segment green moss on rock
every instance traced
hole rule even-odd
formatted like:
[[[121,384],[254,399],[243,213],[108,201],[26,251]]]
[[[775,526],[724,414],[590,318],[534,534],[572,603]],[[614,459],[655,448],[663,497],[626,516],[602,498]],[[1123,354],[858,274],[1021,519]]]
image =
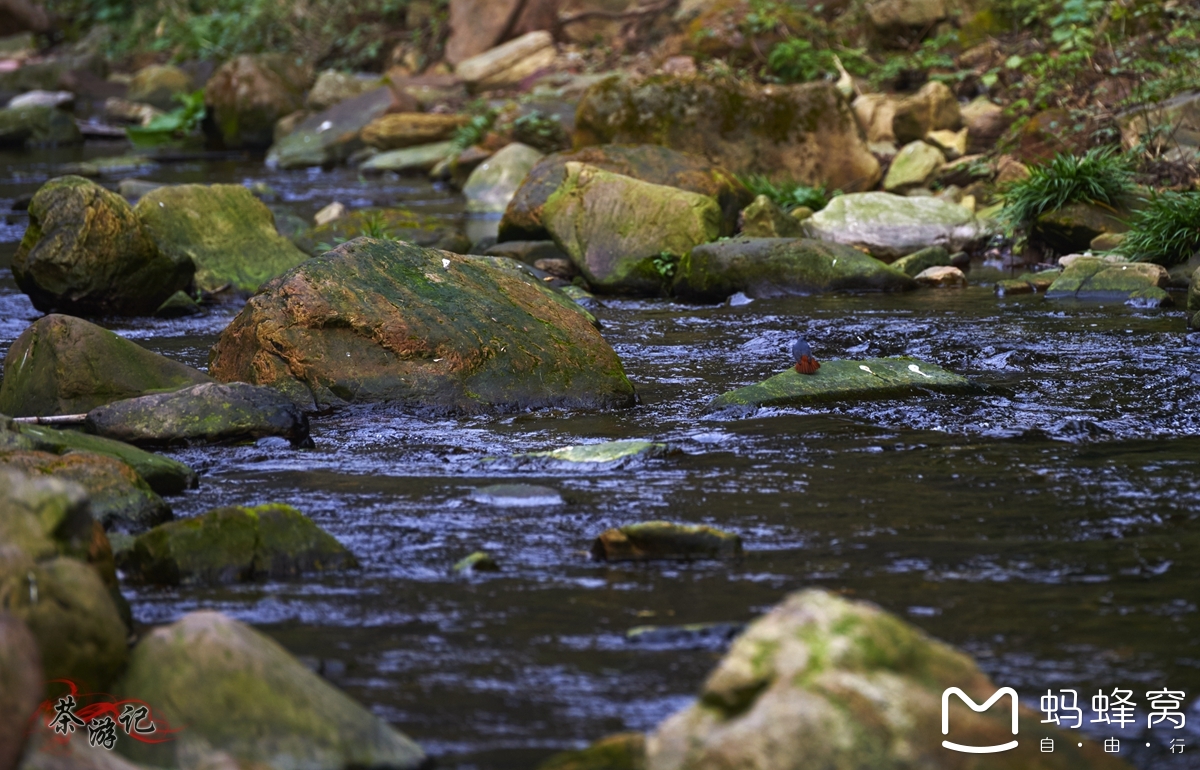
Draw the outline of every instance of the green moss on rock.
[[[274,217],[270,210],[247,189],[240,185],[189,185],[166,186],[150,191],[140,199],[134,210],[159,250],[173,259],[190,261],[195,267],[195,286],[209,292],[228,286],[243,292],[255,292],[264,282],[283,274],[309,257],[276,231]]]
[[[1159,265],[1148,263],[1113,262],[1106,259],[1093,257],[1074,257],[1046,291],[1046,299],[1073,299],[1097,301],[1133,301],[1158,306],[1172,304],[1172,300],[1166,290],[1170,279],[1166,269]]]
[[[353,211],[331,222],[314,227],[296,240],[297,245],[308,253],[317,254],[329,248],[361,236],[366,236],[402,241],[424,247],[441,249],[458,253],[467,253],[471,246],[470,239],[453,228],[448,222],[430,215],[421,214],[407,208],[368,208]]]
[[[591,554],[597,561],[629,561],[715,559],[741,557],[742,543],[740,536],[704,525],[685,525],[662,521],[651,521],[609,529],[597,537],[592,546]]]
[[[564,752],[552,756],[537,766],[537,770],[645,770],[645,734],[631,732],[612,735],[601,739],[584,749]]]

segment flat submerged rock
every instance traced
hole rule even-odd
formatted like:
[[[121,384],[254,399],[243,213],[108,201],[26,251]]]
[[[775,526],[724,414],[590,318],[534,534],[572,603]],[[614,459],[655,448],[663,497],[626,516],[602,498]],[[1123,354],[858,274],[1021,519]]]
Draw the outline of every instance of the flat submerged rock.
[[[758,407],[798,405],[821,402],[892,398],[908,396],[924,391],[947,392],[965,392],[975,387],[968,379],[931,364],[907,357],[843,360],[823,361],[817,374],[805,375],[789,369],[762,382],[725,393],[709,403],[707,411],[740,406]]]

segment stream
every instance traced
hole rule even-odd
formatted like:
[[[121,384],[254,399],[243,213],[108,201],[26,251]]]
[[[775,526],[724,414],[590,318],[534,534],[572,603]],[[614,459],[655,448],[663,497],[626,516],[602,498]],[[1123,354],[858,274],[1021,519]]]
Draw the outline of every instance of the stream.
[[[527,769],[551,754],[623,730],[647,730],[689,702],[727,645],[728,629],[627,639],[634,626],[748,622],[793,590],[819,586],[873,602],[971,654],[998,685],[1014,686],[1033,709],[1046,689],[1074,688],[1085,701],[1099,689],[1132,688],[1142,716],[1124,755],[1140,767],[1200,767],[1200,351],[1200,335],[1187,335],[1182,309],[1145,310],[1114,303],[1050,303],[1040,295],[997,299],[988,284],[962,290],[761,300],[738,305],[693,306],[664,300],[605,299],[594,310],[640,396],[641,406],[607,415],[558,411],[456,419],[420,417],[383,406],[349,408],[313,420],[314,450],[271,446],[197,447],[169,453],[202,472],[201,487],[169,502],[183,518],[226,504],[292,503],[358,555],[362,569],[300,580],[221,587],[124,588],[139,624],[167,623],[194,609],[216,609],[257,626],[359,701],[416,740],[446,768]],[[705,416],[705,402],[724,391],[764,379],[791,364],[785,348],[796,333],[808,338],[818,358],[912,355],[966,375],[989,388],[980,394],[769,410],[738,418]],[[204,159],[168,164],[140,178],[163,182],[266,182],[278,195],[277,206],[306,219],[327,203],[409,206],[467,228],[460,197],[417,177],[363,181],[353,171],[269,172],[258,160]],[[125,152],[120,145],[0,155],[0,353],[38,314],[15,286],[8,266],[28,220],[18,206],[65,162]],[[708,524],[741,534],[747,552],[740,561],[606,565],[588,560],[590,541],[607,527],[653,519]],[[227,302],[187,319],[103,319],[101,323],[155,351],[204,369],[208,350],[240,307]],[[626,437],[667,441],[678,453],[601,469],[504,461],[514,453]],[[478,487],[508,481],[559,489],[561,505],[505,508],[471,498]],[[1146,690],[1164,687],[1187,691],[1188,727],[1145,731]],[[503,567],[499,573],[460,576],[450,566],[475,550],[488,550]],[[1173,757],[1164,746],[1182,734],[1192,753]],[[990,276],[977,264],[972,281]]]

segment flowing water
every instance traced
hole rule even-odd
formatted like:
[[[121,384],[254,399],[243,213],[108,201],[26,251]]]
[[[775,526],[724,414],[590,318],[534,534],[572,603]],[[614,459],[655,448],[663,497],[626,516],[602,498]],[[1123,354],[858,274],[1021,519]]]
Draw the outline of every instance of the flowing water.
[[[256,625],[378,714],[421,742],[443,767],[528,768],[551,753],[621,730],[646,730],[688,703],[722,652],[723,634],[677,635],[630,642],[625,633],[634,626],[749,621],[793,590],[816,585],[872,601],[973,655],[998,684],[1014,686],[1032,707],[1047,689],[1074,688],[1085,701],[1099,689],[1132,689],[1144,723],[1148,689],[1184,690],[1192,706],[1186,730],[1127,728],[1125,754],[1142,767],[1193,767],[1200,748],[1200,565],[1200,337],[1186,335],[1182,311],[1044,301],[1040,296],[997,299],[987,286],[896,296],[834,296],[695,307],[663,300],[607,300],[595,310],[642,398],[640,407],[607,414],[552,412],[460,419],[429,419],[382,407],[358,407],[313,420],[315,450],[205,446],[172,453],[203,473],[200,489],[169,501],[181,517],[224,504],[293,503],[360,557],[361,570],[294,581],[219,588],[127,588],[138,623],[163,623],[200,608],[217,609]],[[968,375],[989,388],[981,394],[762,411],[735,419],[705,416],[703,405],[720,392],[763,379],[790,364],[784,346],[800,332],[822,358],[912,355]],[[288,209],[305,218],[335,198],[352,207],[393,203],[421,208],[464,226],[455,196],[415,178],[362,182],[351,171],[269,174],[258,162],[209,160],[172,164],[144,177],[166,182],[268,182]],[[589,542],[606,527],[654,518],[709,524],[741,534],[748,552],[738,562],[609,566],[588,560]],[[185,320],[117,319],[105,324],[156,351],[204,368],[209,347],[239,308],[227,304]],[[487,461],[530,450],[622,438],[654,438],[679,448],[670,456],[599,469]],[[0,229],[0,351],[38,315],[14,284],[7,264],[26,223],[16,211]],[[77,152],[1,157],[0,208],[26,197]],[[562,492],[561,505],[504,508],[471,499],[474,489],[501,481],[540,484]],[[470,577],[452,573],[453,562],[479,548],[491,552],[503,571]],[[1183,736],[1191,754],[1169,756],[1164,744]]]

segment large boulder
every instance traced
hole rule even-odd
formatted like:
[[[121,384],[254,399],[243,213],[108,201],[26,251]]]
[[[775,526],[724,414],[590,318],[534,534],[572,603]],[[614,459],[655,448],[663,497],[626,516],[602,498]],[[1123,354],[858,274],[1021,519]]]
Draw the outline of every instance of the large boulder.
[[[776,181],[788,180],[847,191],[870,190],[880,178],[880,165],[867,148],[863,133],[849,105],[832,83],[760,87],[733,80],[655,76],[640,82],[610,78],[590,88],[578,106],[575,140],[577,146],[610,143],[653,143],[701,155],[715,164],[739,174],[763,174]]]
[[[507,410],[551,406],[601,408],[631,405],[636,397],[616,355],[573,301],[525,273],[496,264],[497,258],[471,258],[397,242],[359,238],[309,261],[266,286],[225,329],[211,353],[210,372],[220,380],[268,385],[309,406],[382,401],[443,411]]]
[[[282,436],[294,444],[312,446],[307,416],[289,399],[272,389],[235,382],[229,384],[205,383],[166,393],[152,394],[115,402],[97,407],[87,413],[85,428],[92,433],[137,445],[193,444],[252,440],[268,436]]]
[[[191,92],[193,88],[192,77],[181,69],[171,65],[149,65],[137,71],[131,79],[126,98],[133,102],[149,104],[160,110],[169,111],[179,107],[178,97]]]
[[[501,149],[474,169],[464,184],[462,191],[467,200],[467,211],[480,213],[501,214],[505,212],[515,193],[531,170],[544,157],[540,151],[515,141]]]
[[[221,141],[228,148],[264,149],[272,145],[274,126],[279,119],[302,108],[306,90],[313,80],[311,71],[297,64],[294,57],[283,54],[239,55],[217,69],[205,85],[205,102]]]
[[[1121,770],[1127,767],[1120,759],[1103,754],[1097,741],[1078,742],[1073,733],[1040,722],[1040,716],[1021,705],[1019,712],[1019,746],[977,761],[943,747],[944,739],[976,746],[994,746],[1013,742],[1012,704],[1007,698],[990,710],[975,712],[960,698],[943,699],[943,691],[957,687],[976,703],[985,703],[998,689],[968,656],[871,604],[849,601],[826,591],[808,590],[793,594],[748,627],[705,681],[698,700],[661,723],[646,739],[647,770],[700,770],[704,768],[741,768],[745,770],[798,770],[817,767],[844,770],[949,770],[970,767],[1004,770],[1035,767],[1050,770]],[[1053,739],[1054,752],[1041,754],[1041,738]],[[948,735],[942,735],[942,703],[947,703]]]
[[[1170,284],[1169,274],[1164,267],[1151,263],[1116,262],[1101,258],[1081,256],[1071,259],[1063,271],[1046,290],[1046,299],[1074,299],[1096,301],[1121,301],[1143,306],[1156,307],[1174,304],[1166,289]]]
[[[135,212],[143,223],[147,233],[161,252],[176,260],[188,260],[195,265],[195,286],[204,291],[213,291],[228,286],[240,292],[254,292],[264,283],[303,262],[308,256],[276,231],[274,214],[243,185],[204,185],[188,184],[161,187],[147,193],[138,202]]]
[[[453,138],[458,129],[469,121],[469,116],[452,114],[409,112],[398,112],[383,115],[373,120],[362,129],[362,140],[367,145],[382,150],[389,150],[441,141]]]
[[[355,152],[363,147],[362,132],[371,122],[384,115],[396,105],[397,99],[390,87],[376,87],[368,92],[349,98],[304,119],[270,148],[266,161],[268,166],[286,169],[336,165],[345,161]]]
[[[987,233],[970,210],[945,200],[929,197],[906,197],[883,192],[870,192],[836,196],[827,206],[804,222],[811,236],[818,239],[846,244],[863,250],[884,261],[891,261],[930,246],[941,246],[952,252],[960,251],[984,237]]]
[[[691,301],[717,302],[741,291],[751,298],[761,298],[841,292],[907,291],[916,287],[912,279],[884,263],[848,246],[806,239],[766,238],[743,238],[739,237],[696,247],[683,258],[675,274],[673,290],[677,297]]]
[[[23,621],[13,615],[0,611],[0,711],[9,717],[0,723],[0,770],[16,770],[28,736],[27,726],[41,702],[45,686],[45,682],[36,640]]]
[[[722,236],[736,233],[739,213],[754,197],[734,175],[696,155],[653,144],[612,145],[586,146],[576,151],[555,153],[542,158],[529,172],[506,209],[499,231],[499,241],[549,239],[542,218],[545,202],[561,185],[566,176],[566,167],[569,162],[578,162],[650,183],[668,186],[716,198],[722,212]]]
[[[121,697],[145,701],[173,725],[186,725],[172,741],[155,744],[126,741],[118,743],[117,749],[142,764],[166,768],[192,766],[188,758],[220,752],[225,762],[274,770],[342,770],[346,768],[416,770],[428,761],[419,746],[304,666],[276,642],[244,624],[215,612],[196,612],[146,634],[134,649],[118,691]]]
[[[24,621],[36,640],[46,680],[67,679],[78,685],[83,692],[104,692],[113,682],[127,660],[126,638],[128,630],[108,589],[95,569],[75,558],[57,557],[50,560],[13,569],[12,565],[0,575],[0,608]]]
[[[5,361],[3,380],[0,384],[0,413],[12,416],[41,416],[84,413],[100,405],[153,392],[174,390],[212,380],[202,372],[154,353],[101,327],[78,318],[56,314],[43,317],[26,329],[9,348]]]
[[[14,471],[33,476],[48,476],[80,485],[88,495],[91,515],[107,530],[114,529],[124,531],[145,529],[171,519],[172,515],[170,508],[128,464],[111,457],[84,451],[71,451],[60,455],[48,452],[21,450],[10,451],[0,450],[0,468]]]
[[[557,4],[546,0],[449,0],[449,23],[450,33],[446,42],[445,59],[453,66],[487,51],[502,42],[506,35],[520,35],[540,29],[551,29],[555,21],[553,10]]]
[[[122,553],[119,567],[133,579],[154,584],[175,585],[182,583],[218,584],[267,578],[276,579],[292,578],[307,573],[356,567],[358,562],[345,547],[297,510],[287,505],[268,504],[250,508],[237,506],[215,509],[203,515],[160,525],[136,538],[131,547]]]
[[[972,391],[975,387],[967,379],[935,365],[907,357],[858,360],[831,360],[822,362],[815,374],[801,374],[790,368],[762,382],[730,391],[712,400],[707,406],[708,411],[765,407],[808,405],[814,403],[903,398],[930,392],[958,393]]]
[[[664,255],[677,259],[697,246],[714,240],[720,235],[721,213],[715,198],[646,182],[575,162],[567,164],[564,182],[548,199],[543,210],[543,223],[553,238],[595,289],[609,293],[658,294],[671,276],[662,267]]]
[[[135,315],[153,313],[164,300],[190,283],[194,268],[188,259],[168,257],[155,247],[125,198],[81,177],[69,176],[50,180],[37,191],[29,206],[30,223],[12,262],[13,275],[19,287],[42,312],[62,311],[83,314],[112,314]]]

